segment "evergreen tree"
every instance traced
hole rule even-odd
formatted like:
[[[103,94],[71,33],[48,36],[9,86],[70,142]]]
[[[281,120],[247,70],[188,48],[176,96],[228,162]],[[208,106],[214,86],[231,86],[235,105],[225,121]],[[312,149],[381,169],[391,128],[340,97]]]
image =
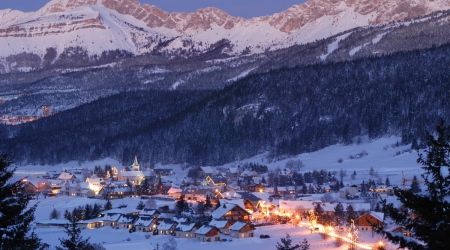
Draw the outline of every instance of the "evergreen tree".
[[[345,214],[344,207],[340,202],[334,207],[336,219],[339,225],[341,222],[345,217]]]
[[[33,231],[30,235],[31,224],[34,219],[34,213],[38,204],[32,206],[27,209],[28,204],[31,199],[31,197],[23,192],[25,183],[21,180],[15,181],[10,181],[16,169],[15,167],[10,167],[12,163],[6,154],[2,154],[0,157],[0,249],[39,249],[47,246],[43,244]]]
[[[388,177],[386,177],[385,185],[387,186],[391,186],[390,181]]]
[[[93,206],[90,204],[86,204],[84,209],[85,217],[84,219],[90,219],[94,218],[93,213]]]
[[[361,197],[367,197],[368,195],[368,189],[367,185],[364,180],[363,181],[360,187],[361,191],[360,194],[361,192]]]
[[[112,204],[109,199],[108,201],[107,199],[107,201],[104,206],[104,210],[110,210],[114,207],[112,207]]]
[[[60,219],[58,218],[62,215],[61,214],[58,210],[55,209],[57,208],[53,208],[53,210],[51,212],[49,217],[51,218],[49,219]]]
[[[405,190],[394,188],[394,192],[398,199],[403,205],[402,209],[396,209],[392,203],[388,204],[384,201],[385,209],[392,219],[399,225],[403,226],[412,233],[412,237],[419,241],[411,239],[400,237],[394,233],[387,231],[382,228],[378,228],[378,231],[382,233],[391,241],[399,245],[400,248],[407,248],[412,250],[435,249],[450,249],[450,238],[448,233],[450,232],[450,202],[447,200],[450,195],[450,126],[446,126],[442,119],[436,130],[436,137],[427,131],[427,147],[425,151],[426,157],[420,152],[418,162],[423,165],[424,172],[422,175],[426,185],[428,194],[415,193],[410,190]]]
[[[206,210],[210,210],[213,206],[212,204],[209,196],[207,196],[206,199],[204,206],[204,207]]]
[[[204,215],[205,211],[205,206],[204,208],[205,203],[203,201],[199,201],[197,204],[197,208],[196,210],[197,214]]]
[[[185,198],[184,195],[181,195],[179,200],[176,202],[175,211],[177,215],[181,215],[181,214],[185,209],[185,202],[187,202],[183,199]]]
[[[299,249],[302,250],[308,250],[310,248],[310,244],[308,242],[306,238],[303,238],[305,239],[301,242],[300,247]]]
[[[65,219],[69,220],[70,216],[70,213],[68,209],[65,209],[64,214],[65,215],[63,215]]]
[[[303,183],[302,188],[302,194],[307,194],[308,190],[308,189],[305,183]]]
[[[100,204],[96,203],[95,203],[93,207],[92,214],[92,218],[94,218],[98,217],[100,213],[102,210],[102,208]]]
[[[141,199],[136,208],[136,209],[141,210],[145,208],[145,205],[143,201]]]
[[[281,243],[277,242],[276,247],[277,250],[296,250],[300,248],[300,245],[297,244],[292,246],[292,239],[291,239],[289,234],[286,233],[286,238],[281,238]]]
[[[422,191],[420,187],[420,185],[417,181],[417,178],[414,174],[413,180],[410,187],[411,192],[416,193],[420,193]]]
[[[59,238],[60,243],[63,248],[59,247],[55,248],[58,250],[92,250],[93,246],[88,242],[90,238],[84,239],[81,236],[81,229],[77,227],[77,222],[83,219],[80,217],[81,213],[73,213],[68,216],[70,217],[69,218],[70,224],[65,226],[65,233],[70,237],[67,239],[62,238],[64,239]]]
[[[352,205],[348,205],[346,209],[347,222],[350,222],[353,218],[353,220],[356,219],[356,212],[355,212],[353,207]]]

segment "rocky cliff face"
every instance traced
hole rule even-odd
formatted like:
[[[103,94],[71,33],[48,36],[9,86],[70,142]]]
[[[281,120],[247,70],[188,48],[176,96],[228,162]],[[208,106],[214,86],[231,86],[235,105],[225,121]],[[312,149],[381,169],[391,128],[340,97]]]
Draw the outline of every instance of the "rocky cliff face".
[[[64,12],[81,6],[90,5],[101,5],[109,9],[113,9],[122,14],[129,15],[145,22],[149,28],[163,27],[176,30],[180,32],[185,32],[190,29],[197,30],[205,30],[215,25],[223,27],[226,29],[232,29],[238,24],[245,26],[257,23],[267,23],[283,32],[291,32],[302,27],[307,23],[311,22],[325,16],[334,16],[346,12],[351,9],[356,13],[367,16],[369,24],[381,24],[415,17],[428,14],[434,11],[446,9],[450,8],[450,1],[446,0],[411,0],[407,1],[401,0],[310,0],[303,4],[294,6],[282,12],[269,16],[246,19],[231,16],[221,10],[214,8],[207,8],[198,10],[193,13],[170,13],[162,10],[155,6],[146,5],[133,0],[53,0],[40,10],[40,14]]]

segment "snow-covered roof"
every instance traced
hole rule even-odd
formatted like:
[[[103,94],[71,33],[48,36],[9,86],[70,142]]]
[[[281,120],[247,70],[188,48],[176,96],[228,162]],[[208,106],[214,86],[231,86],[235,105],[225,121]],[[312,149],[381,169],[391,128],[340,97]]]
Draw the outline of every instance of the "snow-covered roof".
[[[134,215],[123,215],[123,216],[119,218],[118,222],[121,223],[133,224],[139,217]]]
[[[156,214],[160,214],[160,212],[158,210],[154,209],[143,209],[139,214],[139,215],[150,216],[154,216]]]
[[[212,218],[217,219],[221,218],[223,216],[228,212],[235,208],[236,207],[240,207],[243,211],[247,211],[245,209],[240,206],[236,204],[226,203],[224,203],[211,214]]]
[[[204,174],[211,174],[215,171],[210,167],[201,167],[202,171],[206,173]]]
[[[192,222],[182,222],[178,224],[175,230],[177,231],[188,232],[192,230],[196,225],[196,223]]]
[[[208,225],[217,227],[217,228],[221,229],[225,228],[225,227],[229,221],[225,219],[213,219]]]
[[[142,226],[147,227],[152,225],[154,221],[153,217],[149,216],[139,216],[138,220],[135,222],[135,226]]]
[[[236,204],[243,208],[244,206],[245,208],[244,203],[244,199],[233,198],[231,199],[221,199],[219,200],[220,204],[230,203],[232,204]]]
[[[384,221],[384,213],[380,212],[370,211],[370,214],[378,220],[380,221]]]
[[[247,225],[247,222],[238,221],[234,223],[229,229],[229,230],[238,231],[240,230]]]
[[[103,218],[104,221],[116,221],[123,215],[116,213],[107,213]]]
[[[208,233],[213,229],[215,228],[214,226],[206,225],[203,226],[196,231],[196,234],[206,235]]]
[[[183,191],[179,188],[175,187],[171,187],[168,191],[167,193],[169,194],[180,193]]]
[[[229,171],[234,174],[238,173],[239,169],[235,167],[231,167],[230,166]]]
[[[177,224],[177,222],[169,220],[164,221],[160,222],[160,223],[157,228],[159,230],[170,230],[173,226]]]
[[[178,216],[174,216],[172,220],[178,223],[181,223],[188,222],[189,219],[185,217]]]
[[[62,172],[59,176],[58,179],[61,180],[70,180],[75,176],[70,173],[66,172]]]

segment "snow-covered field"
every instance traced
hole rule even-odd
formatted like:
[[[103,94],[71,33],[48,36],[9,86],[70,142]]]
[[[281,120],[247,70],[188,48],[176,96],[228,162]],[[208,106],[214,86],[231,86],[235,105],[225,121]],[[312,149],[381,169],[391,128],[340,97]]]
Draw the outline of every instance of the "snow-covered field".
[[[264,154],[248,159],[227,164],[221,167],[241,166],[247,162],[257,162],[268,166],[270,171],[278,167],[283,169],[287,161],[293,159],[301,159],[305,166],[301,172],[316,170],[338,171],[342,169],[347,170],[347,175],[344,179],[344,183],[359,183],[370,178],[369,170],[372,166],[384,182],[388,176],[392,185],[401,185],[402,172],[403,170],[406,178],[411,178],[415,175],[421,180],[422,167],[416,163],[418,156],[416,151],[408,152],[402,152],[409,149],[411,145],[395,147],[396,142],[401,138],[390,137],[348,146],[336,145],[308,154],[302,154],[292,158],[269,162]],[[277,242],[288,233],[292,236],[293,242],[297,243],[306,238],[311,245],[311,249],[348,249],[348,243],[338,248],[332,239],[325,240],[318,234],[311,234],[307,228],[295,227],[288,225],[260,227],[255,231],[255,237],[248,239],[235,239],[231,242],[201,243],[191,239],[176,239],[178,243],[178,249],[208,249],[212,247],[216,250],[233,248],[251,250],[274,249]],[[90,242],[95,243],[103,243],[106,249],[153,249],[158,242],[160,246],[172,236],[152,236],[148,239],[145,238],[146,233],[136,232],[130,234],[126,229],[114,229],[105,227],[97,229],[85,229],[82,233],[83,237],[91,237]],[[52,209],[55,208],[63,213],[66,208],[71,210],[75,207],[89,203],[106,203],[102,200],[62,196],[62,197],[42,199],[42,195],[39,200],[33,200],[30,205],[39,202],[35,215],[36,221],[47,220]],[[114,159],[107,158],[99,161],[82,163],[75,162],[54,166],[19,166],[15,179],[24,176],[31,178],[47,171],[75,167],[86,167],[92,170],[96,164],[102,166],[109,164],[120,169],[124,166]],[[58,238],[67,237],[62,230],[48,229],[36,229],[36,233],[47,243],[54,246],[59,244]],[[165,178],[179,184],[187,171],[182,171],[179,165],[162,166],[158,164],[156,168],[172,168],[176,174]],[[132,208],[136,207],[139,201],[138,197],[112,200],[113,207],[125,204]],[[379,235],[373,236],[369,233],[360,233],[360,241],[372,245],[381,239]],[[369,154],[357,159],[350,159],[350,155],[354,156],[364,150]],[[260,239],[259,234],[269,234],[271,239]],[[357,174],[354,181],[350,176],[354,170]],[[163,201],[158,201],[158,206],[165,205]],[[342,163],[337,162],[342,158]]]

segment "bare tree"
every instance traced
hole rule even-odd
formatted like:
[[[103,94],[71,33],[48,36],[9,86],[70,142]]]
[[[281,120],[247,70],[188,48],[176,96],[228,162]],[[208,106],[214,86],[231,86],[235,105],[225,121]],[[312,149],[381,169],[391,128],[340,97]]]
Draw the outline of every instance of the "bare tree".
[[[288,168],[289,168],[294,171],[299,171],[302,167],[303,169],[304,165],[302,161],[300,160],[289,160],[288,162],[287,160],[285,167]]]
[[[156,208],[156,204],[155,200],[151,199],[147,199],[149,200],[145,203],[145,208],[148,209],[154,209]]]
[[[170,239],[164,243],[163,242],[162,249],[167,250],[176,250],[177,248],[177,243],[175,239],[172,238]]]

